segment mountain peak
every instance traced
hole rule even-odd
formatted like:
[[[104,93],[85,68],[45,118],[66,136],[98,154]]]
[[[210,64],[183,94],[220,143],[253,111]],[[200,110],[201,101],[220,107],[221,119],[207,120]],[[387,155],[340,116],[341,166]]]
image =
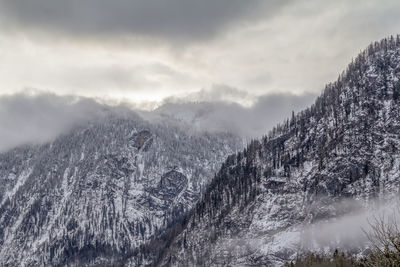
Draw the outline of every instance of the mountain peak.
[[[361,207],[372,207],[375,199],[390,200],[399,188],[400,134],[400,40],[399,35],[372,44],[355,59],[337,81],[328,85],[313,105],[275,127],[261,141],[253,140],[244,151],[228,157],[201,200],[183,227],[183,231],[173,239],[173,244],[162,259],[164,265],[183,266],[188,262],[195,265],[226,265],[235,266],[255,264],[266,265],[281,265],[286,261],[294,258],[301,249],[312,249],[303,240],[302,229],[321,221],[328,221],[332,218],[354,212]],[[340,243],[318,244],[322,247],[346,246],[339,240],[345,240],[339,233],[332,233],[332,240]],[[355,200],[357,205],[338,205],[342,199]],[[360,252],[366,245],[365,239],[361,246],[348,248]]]

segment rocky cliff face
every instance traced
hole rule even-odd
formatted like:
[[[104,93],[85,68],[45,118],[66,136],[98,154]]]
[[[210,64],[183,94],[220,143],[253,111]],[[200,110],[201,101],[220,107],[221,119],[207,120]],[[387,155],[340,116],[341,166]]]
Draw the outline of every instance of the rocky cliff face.
[[[303,245],[301,230],[303,226],[350,212],[350,208],[338,207],[337,203],[346,199],[359,200],[362,206],[370,206],[374,199],[386,199],[399,191],[400,175],[400,36],[371,45],[354,60],[336,82],[327,85],[322,94],[312,106],[276,127],[264,139],[252,141],[244,151],[228,157],[202,199],[180,226],[184,229],[172,239],[172,243],[156,264],[172,266],[275,266],[295,257]],[[335,246],[336,233],[332,232],[330,237],[331,245]]]
[[[235,152],[241,146],[238,138],[228,134],[195,133],[181,127],[148,123],[133,114],[123,115],[111,114],[105,118],[94,121],[89,125],[77,127],[72,131],[59,137],[49,144],[16,148],[0,155],[0,266],[115,266],[122,265],[133,249],[150,240],[184,212],[193,207],[198,200],[201,193],[228,154]]]

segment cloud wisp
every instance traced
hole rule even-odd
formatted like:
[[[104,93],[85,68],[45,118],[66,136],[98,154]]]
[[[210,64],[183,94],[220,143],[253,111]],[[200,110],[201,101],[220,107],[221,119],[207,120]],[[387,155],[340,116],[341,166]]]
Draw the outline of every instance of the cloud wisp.
[[[302,229],[300,237],[300,246],[302,251],[316,251],[323,252],[338,248],[342,251],[355,251],[362,252],[363,249],[370,248],[374,245],[378,245],[379,241],[374,239],[376,234],[373,227],[382,222],[386,225],[395,225],[400,219],[400,215],[398,207],[399,202],[398,198],[394,198],[385,202],[376,199],[370,201],[367,207],[362,203],[353,199],[347,200],[343,200],[336,204],[335,208],[338,212],[348,210],[345,214],[328,220],[320,221],[307,225]]]

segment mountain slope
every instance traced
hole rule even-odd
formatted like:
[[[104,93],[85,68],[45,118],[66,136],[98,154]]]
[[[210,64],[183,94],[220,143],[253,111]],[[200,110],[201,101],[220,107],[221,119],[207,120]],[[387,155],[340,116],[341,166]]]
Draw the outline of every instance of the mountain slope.
[[[275,266],[295,257],[305,244],[301,232],[304,226],[355,211],[351,206],[336,205],[342,200],[359,200],[362,206],[370,207],[375,199],[388,199],[399,191],[400,171],[400,36],[372,44],[354,60],[336,82],[329,84],[314,105],[274,128],[266,137],[251,142],[244,151],[228,157],[201,200],[182,224],[183,229],[173,240],[171,246],[164,251],[162,261],[155,263],[170,266]],[[331,233],[329,246],[337,246],[336,233]]]
[[[107,117],[92,122],[88,125],[78,127],[48,144],[16,148],[0,155],[0,266],[7,266],[96,266],[121,265],[129,253],[138,246],[150,240],[184,212],[190,209],[198,200],[203,189],[220,166],[226,156],[241,147],[239,138],[229,134],[213,134],[192,132],[187,128],[164,124],[149,124],[131,112],[120,114],[111,112]]]

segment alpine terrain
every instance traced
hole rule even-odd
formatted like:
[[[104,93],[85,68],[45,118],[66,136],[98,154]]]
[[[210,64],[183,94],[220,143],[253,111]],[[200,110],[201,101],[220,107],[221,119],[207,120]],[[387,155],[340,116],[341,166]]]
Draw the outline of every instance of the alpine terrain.
[[[194,206],[200,197],[201,193],[228,154],[242,148],[240,139],[230,134],[220,133],[192,132],[189,127],[172,123],[150,124],[131,112],[110,112],[106,117],[97,119],[86,125],[77,126],[70,132],[58,137],[51,143],[32,146],[23,146],[0,154],[0,266],[121,266],[136,247],[150,240],[185,212]]]
[[[252,140],[242,152],[240,137],[227,133],[210,133],[195,130],[179,121],[184,114],[177,114],[177,121],[166,118],[150,123],[131,112],[111,112],[104,118],[94,120],[87,125],[78,126],[47,144],[22,146],[0,154],[0,266],[280,266],[307,250],[332,250],[338,247],[357,256],[367,252],[367,244],[344,244],[339,234],[331,231],[324,244],[319,244],[315,238],[304,235],[305,230],[314,225],[349,214],[360,208],[373,209],[378,200],[382,202],[398,197],[400,186],[400,35],[374,43],[354,59],[336,81],[328,85],[312,106],[281,123],[259,140]]]
[[[374,43],[353,60],[336,82],[327,85],[322,94],[312,106],[280,124],[261,139],[252,141],[244,151],[228,157],[206,191],[202,199],[177,229],[181,229],[170,241],[155,263],[164,266],[279,266],[295,257],[305,245],[302,230],[306,226],[354,211],[350,204],[345,207],[337,203],[356,201],[362,206],[371,208],[376,199],[387,200],[398,195],[400,183],[400,35]],[[333,249],[341,243],[331,231],[327,237]],[[346,249],[355,253],[363,252],[361,246]]]

